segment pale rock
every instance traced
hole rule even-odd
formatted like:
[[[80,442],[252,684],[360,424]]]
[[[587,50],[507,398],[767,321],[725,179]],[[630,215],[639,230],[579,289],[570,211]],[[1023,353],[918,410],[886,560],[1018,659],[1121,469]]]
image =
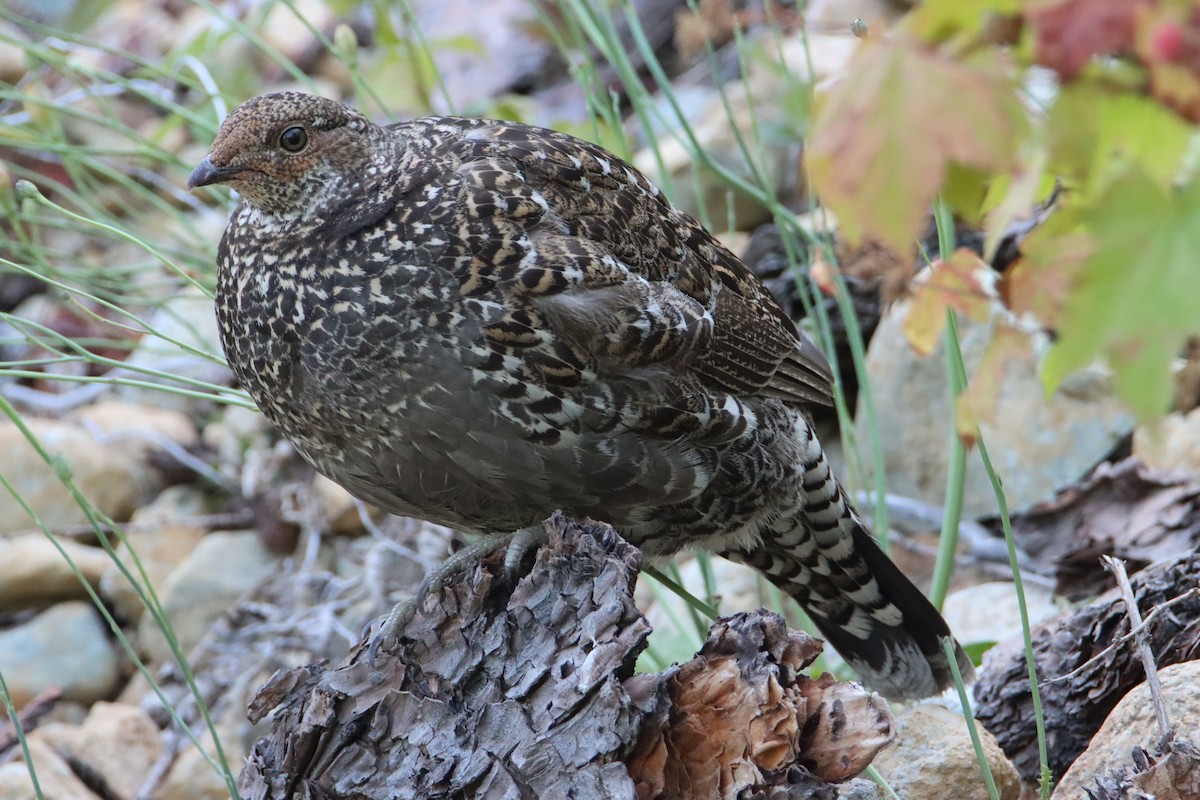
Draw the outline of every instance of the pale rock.
[[[143,458],[161,441],[186,447],[196,444],[199,438],[195,425],[188,416],[180,412],[120,401],[103,401],[82,407],[67,416],[66,420],[80,424],[90,431],[98,434],[105,443],[120,442],[123,449],[131,449],[139,458]]]
[[[46,743],[34,740],[29,742],[29,748],[42,800],[100,800],[73,771],[66,759]],[[0,765],[0,800],[38,800],[39,794],[35,792],[28,764],[23,759],[23,754],[20,748],[15,747],[10,750],[9,760]]]
[[[923,703],[902,709],[896,715],[898,735],[894,744],[879,755],[873,764],[882,776],[903,800],[986,800],[988,794],[965,721],[961,714],[939,705]],[[1001,800],[1016,800],[1021,794],[1020,778],[1015,768],[1007,759],[992,735],[980,727],[979,731],[986,759],[991,769]]]
[[[549,38],[537,35],[538,10],[525,0],[488,0],[486,13],[480,13],[477,0],[412,0],[411,7],[416,23],[428,42],[442,42],[430,50],[430,56],[445,85],[445,92],[434,92],[430,99],[439,113],[461,113],[463,109],[486,109],[500,97],[542,72],[555,50]],[[385,96],[391,87],[381,86]],[[446,105],[451,97],[455,108]]]
[[[99,548],[60,538],[56,543],[40,532],[23,534],[0,540],[0,612],[88,597],[84,584],[97,587],[102,575],[111,563],[107,554]]]
[[[1185,414],[1172,413],[1160,420],[1157,425],[1139,427],[1134,433],[1132,453],[1149,466],[1166,471],[1190,473],[1200,479],[1200,406]]]
[[[137,459],[117,450],[111,452],[80,426],[62,421],[27,418],[24,422],[33,436],[55,458],[59,458],[69,469],[75,486],[101,514],[119,520],[126,519],[141,500],[154,489],[156,475]],[[52,529],[85,524],[86,516],[53,467],[39,455],[16,425],[9,421],[0,421],[0,452],[5,453],[5,473],[16,491],[44,525]],[[8,492],[0,492],[0,535],[36,528],[35,522]]]
[[[194,426],[183,414],[121,403],[98,403],[76,411],[63,420],[25,418],[25,426],[56,463],[61,461],[78,490],[101,514],[119,521],[127,519],[134,509],[163,487],[163,475],[148,463],[148,454],[157,446],[188,446],[198,439]],[[5,472],[16,491],[46,526],[52,529],[85,524],[88,520],[53,465],[45,461],[14,422],[0,422],[0,453],[5,453]],[[8,492],[0,492],[0,535],[36,527],[34,521]]]
[[[825,32],[841,31],[849,34],[851,23],[856,19],[861,19],[868,24],[868,35],[881,34],[899,19],[903,11],[895,3],[884,0],[811,0],[805,7],[805,20],[807,29]]]
[[[293,2],[273,4],[261,24],[262,35],[267,43],[284,55],[291,62],[303,62],[312,51],[322,46],[315,36],[314,30],[331,35],[335,20],[334,13],[329,3],[318,0],[297,0]]]
[[[212,299],[198,289],[186,288],[162,303],[151,315],[147,323],[150,332],[142,337],[126,361],[127,366],[139,369],[136,377],[138,381],[179,387],[195,391],[195,386],[144,372],[150,370],[185,379],[223,385],[232,383],[232,374],[224,363]],[[118,386],[113,389],[114,395],[128,402],[182,412],[193,418],[200,401],[193,397],[168,391],[140,386]],[[222,227],[215,227],[208,235],[213,239],[219,238]],[[199,221],[208,221],[207,217],[201,216]]]
[[[159,729],[146,713],[135,706],[121,703],[100,702],[93,705],[83,723],[77,726],[57,723],[41,726],[30,736],[47,744],[100,777],[119,800],[132,800],[162,753],[162,742]]]
[[[352,495],[338,484],[320,474],[315,474],[311,484],[312,494],[318,505],[322,519],[331,532],[338,534],[352,534],[363,531],[363,523],[358,510],[358,503]],[[369,516],[377,519],[382,513],[372,507],[366,506]]]
[[[154,800],[229,800],[230,791],[221,774],[214,770],[208,759],[218,759],[211,737],[206,735],[202,740],[203,753],[195,747],[189,747],[182,751],[156,790]],[[228,705],[229,712],[215,722],[216,733],[235,776],[249,751],[257,733],[265,735],[265,731],[257,731],[245,717],[245,703]]]
[[[963,644],[986,642],[1000,642],[1022,634],[1018,600],[1014,583],[1002,581],[995,581],[967,587],[949,594],[944,602],[943,615],[950,629]],[[1031,626],[1059,612],[1049,588],[1026,583],[1023,586]]]
[[[1007,360],[993,420],[980,425],[992,462],[1003,482],[1010,512],[1016,512],[1053,497],[1057,490],[1079,480],[1133,429],[1134,417],[1112,394],[1110,380],[1097,370],[1085,369],[1070,377],[1047,399],[1033,355],[1024,360]],[[869,378],[888,492],[941,505],[944,500],[950,440],[955,428],[955,415],[947,382],[943,339],[929,356],[920,357],[905,339],[902,328],[909,304],[901,302],[886,311],[868,347],[865,367]],[[979,457],[973,453],[968,456],[964,494],[964,514],[970,518],[996,512],[996,501],[991,482]],[[959,331],[966,373],[972,375],[991,336],[991,325],[959,319]],[[861,394],[854,432],[864,455],[873,434],[863,410]],[[871,472],[871,459],[865,457],[864,471]]]
[[[53,606],[25,623],[0,632],[0,671],[18,708],[45,688],[59,687],[65,699],[87,704],[110,696],[116,689],[120,678],[117,653],[108,636],[108,630],[93,606],[86,602],[70,601]]]
[[[0,21],[0,82],[15,86],[24,77],[29,67],[29,61],[26,50],[16,43],[24,39],[24,34],[9,21]]]
[[[159,596],[180,647],[186,654],[198,643],[212,624],[238,599],[278,567],[280,560],[268,551],[253,531],[223,532],[212,533],[204,537],[165,580]],[[138,636],[141,651],[151,663],[159,664],[174,658],[152,615],[143,615],[139,621]]]
[[[137,621],[145,610],[143,600],[125,573],[130,572],[141,586],[143,571],[156,592],[163,586],[168,576],[192,551],[207,534],[206,526],[194,520],[207,511],[205,497],[197,487],[181,485],[167,488],[150,504],[136,511],[124,532],[124,540],[116,546],[117,557],[124,570],[110,559],[100,581],[101,595],[123,623]],[[131,556],[131,551],[137,555],[137,564]]]
[[[1073,800],[1082,796],[1085,789],[1095,788],[1095,780],[1113,768],[1132,765],[1131,754],[1134,748],[1140,747],[1152,752],[1162,736],[1148,686],[1143,682],[1128,692],[1117,704],[1093,737],[1086,750],[1077,758],[1058,784],[1051,800]],[[1189,740],[1193,745],[1200,746],[1200,659],[1167,666],[1159,671],[1163,700],[1169,721],[1179,738]]]

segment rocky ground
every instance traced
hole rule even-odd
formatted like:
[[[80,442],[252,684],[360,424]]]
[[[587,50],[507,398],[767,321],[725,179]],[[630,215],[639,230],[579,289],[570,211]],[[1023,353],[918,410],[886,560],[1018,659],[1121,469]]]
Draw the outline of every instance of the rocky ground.
[[[232,385],[219,353],[210,299],[200,290],[182,288],[154,305],[143,334],[105,365],[45,367],[46,372],[108,375],[109,383],[70,383],[27,375],[0,377],[0,392],[17,411],[0,421],[0,472],[13,488],[0,494],[0,675],[29,739],[27,756],[10,726],[0,720],[0,798],[31,798],[30,758],[45,798],[229,797],[222,759],[234,774],[271,719],[251,724],[245,709],[271,674],[325,659],[337,664],[359,641],[363,628],[448,553],[455,534],[428,524],[382,516],[306,468],[254,410],[202,391],[192,396],[162,392],[127,368],[135,366],[210,385]],[[1180,369],[1177,408],[1159,427],[1141,429],[1113,397],[1102,369],[1083,372],[1046,397],[1033,360],[1006,364],[995,418],[982,429],[1015,519],[1030,620],[1045,633],[1048,650],[1083,646],[1053,641],[1076,611],[1112,585],[1095,558],[1110,551],[1129,561],[1131,572],[1196,550],[1200,537],[1200,411],[1195,407],[1195,355]],[[845,253],[842,263],[867,340],[864,390],[843,357],[844,384],[857,394],[853,437],[861,446],[875,436],[887,479],[894,556],[918,579],[928,580],[941,516],[954,414],[942,353],[917,357],[900,332],[907,305],[867,253]],[[787,128],[785,93],[784,71],[823,78],[839,73],[855,44],[840,25],[857,16],[879,26],[903,13],[904,3],[813,3],[806,50],[799,13],[786,6],[775,20],[785,31],[772,63],[748,61],[743,76],[732,46],[732,22],[762,32],[761,5],[703,2],[701,17],[677,17],[684,3],[650,0],[636,4],[651,46],[670,63],[682,109],[714,163],[750,175],[703,53],[705,37],[714,42],[737,124]],[[560,127],[585,124],[584,94],[551,41],[537,33],[524,0],[497,1],[484,20],[467,0],[412,4],[456,111],[501,113],[510,102],[530,121]],[[82,33],[78,56],[115,69],[105,44],[150,57],[173,51],[178,40],[230,24],[220,14],[238,14],[329,95],[348,96],[355,78],[320,45],[344,21],[366,48],[376,35],[369,15],[339,16],[332,4],[306,0],[296,4],[311,26],[277,3],[265,19],[245,9],[130,0],[110,4]],[[977,458],[968,463],[959,567],[945,615],[965,646],[997,646],[980,669],[980,684],[999,680],[1022,634],[992,486]],[[874,763],[902,798],[987,797],[964,719],[951,700],[897,709],[897,740]],[[681,206],[733,227],[728,236],[799,318],[804,314],[761,206],[729,192],[711,170],[695,172],[677,131],[663,128],[656,158],[636,120],[628,129],[638,165],[675,187]],[[1132,665],[1082,754],[1065,760],[1056,797],[1077,797],[1139,746],[1152,752],[1162,734]],[[0,274],[0,365],[14,369],[45,354],[28,336],[29,323],[84,339],[96,331],[62,291],[11,270]],[[1200,741],[1200,675],[1185,636],[1159,654],[1163,702],[1180,738]],[[702,642],[680,601],[640,581],[637,592],[658,661],[686,661]],[[806,209],[796,139],[783,135],[765,142],[763,160],[778,196],[800,213]],[[170,175],[180,240],[216,244],[227,209],[184,198],[182,167]],[[1035,776],[1001,731],[980,734],[1001,798],[1028,796]],[[0,78],[19,86],[52,69],[31,59],[19,42],[48,35],[6,17],[0,46]],[[754,573],[717,559],[713,564],[722,614],[755,609],[769,596]],[[48,246],[76,261],[122,264],[146,259],[128,244],[49,232]],[[1,145],[12,170],[53,170],[29,142]],[[961,335],[968,374],[979,360],[990,327],[963,322]],[[401,115],[421,105],[409,88],[381,82],[380,99]],[[286,71],[259,58],[251,94],[290,84]],[[183,166],[198,161],[208,143],[180,131],[170,144]],[[69,4],[16,5],[51,26],[68,24]],[[838,455],[841,470],[869,486],[871,458]],[[703,591],[701,563],[686,557],[678,564],[686,586]],[[103,125],[79,125],[79,143],[101,147],[110,141]],[[217,59],[252,58],[236,36],[210,55]],[[862,779],[842,786],[842,797],[884,796]],[[136,97],[98,111],[150,116]],[[12,102],[0,109],[7,130],[29,123]],[[1186,585],[1171,613],[1192,613]],[[440,93],[430,93],[432,110],[451,111]],[[839,440],[832,418],[824,441]],[[597,79],[618,85],[603,67]]]

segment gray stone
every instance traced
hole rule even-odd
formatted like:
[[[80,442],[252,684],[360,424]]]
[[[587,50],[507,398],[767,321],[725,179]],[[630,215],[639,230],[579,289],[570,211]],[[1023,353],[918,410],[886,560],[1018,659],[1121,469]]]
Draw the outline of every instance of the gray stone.
[[[1051,397],[1046,397],[1033,356],[1024,361],[1009,360],[996,404],[996,419],[980,425],[992,461],[1003,482],[1010,511],[1019,511],[1054,496],[1057,489],[1075,483],[1133,429],[1134,418],[1112,394],[1109,379],[1096,370],[1084,370],[1068,379]],[[908,303],[898,303],[885,314],[869,345],[866,362],[889,492],[941,505],[944,500],[950,441],[956,424],[946,376],[944,341],[927,357],[918,356],[901,332]],[[996,499],[978,454],[968,454],[963,513],[973,517],[996,512]],[[960,319],[959,332],[968,377],[978,364],[991,335],[991,326]],[[873,434],[860,402],[854,429],[864,456],[864,469],[870,473],[869,442]]]
[[[944,604],[943,615],[951,629],[963,644],[982,642],[999,642],[1022,635],[1018,601],[1014,585],[1010,582],[994,581],[964,588],[948,595]],[[1055,615],[1059,610],[1047,588],[1026,583],[1024,587],[1026,603],[1031,625]]]
[[[280,559],[267,551],[254,531],[214,532],[201,539],[188,555],[168,576],[160,592],[160,599],[180,646],[186,654],[198,643],[212,624],[238,599],[278,567]],[[151,663],[163,663],[173,657],[168,646],[152,615],[143,615],[138,625],[139,645],[142,652]]]
[[[156,309],[147,323],[153,334],[144,335],[126,361],[127,366],[138,368],[137,374],[130,376],[140,381],[163,384],[175,383],[167,379],[145,374],[142,370],[153,370],[179,377],[226,385],[232,382],[231,372],[222,362],[217,325],[211,298],[196,289],[186,289],[173,296]],[[117,396],[128,402],[182,411],[192,416],[199,401],[192,397],[146,387],[120,386],[114,390]]]
[[[85,602],[71,601],[53,606],[26,623],[0,633],[0,670],[18,708],[39,692],[50,687],[59,687],[67,700],[88,704],[109,696],[116,690],[120,677],[115,646],[109,639],[107,629],[94,607]]]

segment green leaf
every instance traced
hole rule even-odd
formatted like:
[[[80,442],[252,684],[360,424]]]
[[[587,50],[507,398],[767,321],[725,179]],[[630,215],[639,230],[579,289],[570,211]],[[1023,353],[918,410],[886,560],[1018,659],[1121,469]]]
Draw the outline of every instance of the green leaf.
[[[1065,301],[1058,341],[1047,356],[1042,377],[1050,390],[1055,389],[1067,374],[1102,356],[1114,368],[1116,393],[1143,419],[1159,416],[1168,408],[1172,390],[1170,365],[1187,338],[1200,332],[1200,276],[1196,260],[1200,250],[1200,185],[1195,182],[1179,190],[1166,189],[1144,170],[1131,165],[1109,182],[1094,203],[1067,212],[1077,216],[1079,228],[1093,244]]]
[[[1074,180],[1084,192],[1096,189],[1122,169],[1122,165],[1132,161],[1140,167],[1157,183],[1167,187],[1176,176],[1194,129],[1180,117],[1150,97],[1129,92],[1112,92],[1101,86],[1086,82],[1078,82],[1063,88],[1049,115],[1048,129],[1052,171]]]

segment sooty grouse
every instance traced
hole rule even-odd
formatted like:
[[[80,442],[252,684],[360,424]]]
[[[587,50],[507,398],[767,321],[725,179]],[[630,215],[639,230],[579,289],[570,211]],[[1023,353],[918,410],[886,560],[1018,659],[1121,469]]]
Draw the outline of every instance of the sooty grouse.
[[[951,673],[938,638],[950,634],[938,612],[876,545],[833,475],[805,411],[810,404],[830,402],[830,370],[816,345],[798,331],[749,270],[698,223],[675,208],[642,174],[596,145],[551,130],[481,119],[434,117],[383,127],[338,102],[298,93],[276,93],[250,100],[231,113],[188,185],[226,184],[242,196],[219,248],[217,308],[223,345],[235,375],[268,417],[316,468],[358,496],[390,511],[485,535],[528,528],[558,510],[605,520],[651,556],[699,546],[755,567],[805,607],[824,635],[872,686],[894,699],[927,696],[948,685]],[[968,675],[971,665],[959,649],[957,661]]]

